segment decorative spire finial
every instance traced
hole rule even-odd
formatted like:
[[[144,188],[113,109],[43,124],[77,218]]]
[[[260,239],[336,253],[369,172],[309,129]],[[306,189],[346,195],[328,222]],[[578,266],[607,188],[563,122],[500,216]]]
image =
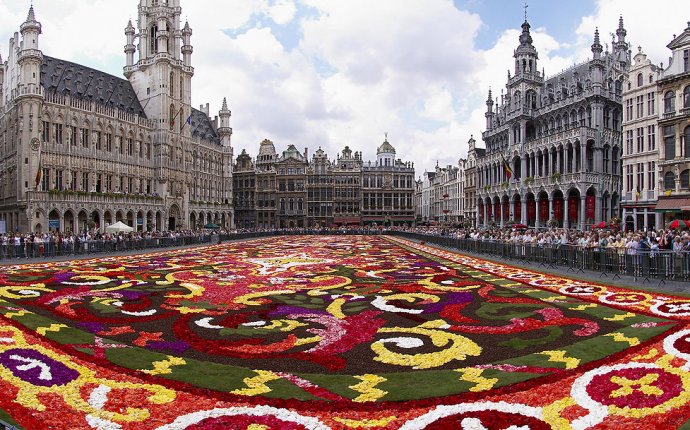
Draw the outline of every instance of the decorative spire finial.
[[[525,1],[524,6],[524,19],[526,23],[527,21],[528,16],[527,13],[528,5],[527,1]]]

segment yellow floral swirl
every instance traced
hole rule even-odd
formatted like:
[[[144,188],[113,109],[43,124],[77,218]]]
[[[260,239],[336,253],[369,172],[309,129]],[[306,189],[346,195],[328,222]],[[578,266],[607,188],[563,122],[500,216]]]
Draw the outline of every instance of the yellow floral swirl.
[[[407,333],[429,337],[434,346],[445,349],[437,352],[417,354],[404,354],[391,351],[387,348],[386,343],[395,343],[398,347],[405,348],[419,347],[423,345],[421,340],[411,337],[399,337],[379,340],[371,345],[372,350],[378,355],[373,359],[388,364],[411,367],[415,369],[425,369],[438,367],[446,364],[453,360],[463,360],[468,356],[478,356],[481,352],[481,347],[471,340],[461,335],[446,332],[439,329],[448,324],[441,320],[427,322],[417,327],[407,328],[400,327],[382,328],[377,333]]]

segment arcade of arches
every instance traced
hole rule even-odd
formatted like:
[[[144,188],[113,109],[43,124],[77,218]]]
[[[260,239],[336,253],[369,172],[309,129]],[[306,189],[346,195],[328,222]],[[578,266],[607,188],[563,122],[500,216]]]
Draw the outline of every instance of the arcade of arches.
[[[85,208],[77,209],[70,208],[66,209],[53,208],[46,211],[39,209],[33,213],[33,232],[40,233],[51,231],[57,231],[67,233],[89,231],[99,231],[104,232],[106,227],[119,221],[133,227],[135,231],[159,231],[203,228],[206,224],[213,224],[223,227],[232,226],[232,214],[224,211],[192,211],[187,222],[182,218],[182,213],[177,205],[173,204],[165,211],[161,209],[99,209],[89,210]]]
[[[521,223],[533,227],[543,227],[552,226],[583,229],[587,226],[598,223],[603,220],[608,220],[617,215],[615,211],[619,202],[619,197],[617,193],[609,194],[607,190],[599,196],[596,189],[592,186],[585,191],[573,187],[564,192],[558,188],[550,193],[544,191],[516,193],[511,196],[507,195],[481,198],[477,201],[479,225],[488,225],[493,222],[499,226],[504,226],[510,221]],[[549,224],[549,220],[553,220],[555,224]]]

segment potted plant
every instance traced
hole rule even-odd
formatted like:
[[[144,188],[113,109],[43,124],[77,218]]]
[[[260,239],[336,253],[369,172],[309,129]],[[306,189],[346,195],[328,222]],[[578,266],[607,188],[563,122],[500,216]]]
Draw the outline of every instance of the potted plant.
[[[557,182],[560,181],[561,177],[561,176],[560,172],[554,172],[551,177],[553,182]]]
[[[525,185],[529,186],[530,185],[534,182],[534,178],[531,176],[527,176],[524,181]]]

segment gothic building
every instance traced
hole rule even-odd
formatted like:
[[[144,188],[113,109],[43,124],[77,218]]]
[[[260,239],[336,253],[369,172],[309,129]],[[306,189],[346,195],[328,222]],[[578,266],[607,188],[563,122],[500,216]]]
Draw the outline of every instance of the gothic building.
[[[478,225],[504,224],[511,220],[534,226],[558,225],[581,229],[617,215],[621,186],[621,97],[623,82],[631,60],[622,17],[609,52],[604,52],[597,29],[591,49],[593,58],[547,79],[538,67],[538,53],[532,42],[529,23],[525,20],[514,56],[514,71],[508,74],[506,93],[495,103],[490,92],[486,104],[486,130],[482,135],[486,148],[486,154],[476,160]]]
[[[232,158],[230,112],[225,101],[218,116],[212,121],[207,106],[198,111],[191,106],[192,62],[191,28],[187,22],[182,26],[180,0],[140,0],[136,29],[130,20],[126,28],[124,79],[68,61],[45,55],[40,48],[41,25],[31,6],[26,20],[11,39],[7,58],[0,68],[0,217],[10,231],[80,231],[88,228],[99,229],[121,220],[139,230],[159,230],[187,228],[210,222],[229,227],[233,226],[232,191]]]

